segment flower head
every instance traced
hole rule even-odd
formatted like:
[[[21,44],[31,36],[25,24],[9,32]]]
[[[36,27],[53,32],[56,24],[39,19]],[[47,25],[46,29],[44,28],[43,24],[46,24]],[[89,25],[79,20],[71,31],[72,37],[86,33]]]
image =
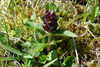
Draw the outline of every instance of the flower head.
[[[57,22],[57,17],[54,11],[46,11],[45,16],[43,18],[43,27],[45,31],[50,33],[55,31],[56,30],[58,25]]]

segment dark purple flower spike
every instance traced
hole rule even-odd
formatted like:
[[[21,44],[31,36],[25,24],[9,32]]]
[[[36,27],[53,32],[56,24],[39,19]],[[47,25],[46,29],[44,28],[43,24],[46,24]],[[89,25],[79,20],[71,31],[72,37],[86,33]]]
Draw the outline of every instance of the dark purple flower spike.
[[[43,18],[43,27],[45,31],[50,33],[54,32],[57,28],[58,24],[57,23],[57,17],[54,11],[46,11],[45,16]]]

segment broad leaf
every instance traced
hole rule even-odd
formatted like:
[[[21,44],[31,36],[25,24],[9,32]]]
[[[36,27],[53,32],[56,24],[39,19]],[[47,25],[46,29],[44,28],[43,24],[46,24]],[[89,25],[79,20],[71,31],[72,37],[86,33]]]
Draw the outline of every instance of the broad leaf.
[[[34,44],[34,51],[35,51],[44,46],[44,43],[38,43]]]
[[[54,50],[52,50],[48,55],[48,59],[46,60],[51,61],[57,58],[58,56],[56,51]],[[51,64],[58,65],[58,60],[53,63]]]
[[[63,63],[64,67],[66,66],[67,67],[71,67],[73,63],[74,56],[68,56],[64,61]]]
[[[73,63],[71,67],[76,67],[78,66]]]
[[[5,45],[0,45],[5,49],[6,49],[11,52],[18,55],[22,55],[22,53],[18,50],[9,46]]]
[[[47,3],[45,7],[45,9],[49,11],[49,3]]]
[[[62,8],[60,5],[59,8],[58,6],[56,11],[59,12],[63,9]]]
[[[40,54],[40,52],[38,51],[34,53],[34,57],[38,57]]]
[[[57,8],[55,4],[53,3],[51,3],[50,6],[50,10],[56,11]]]
[[[56,29],[56,34],[54,35],[59,36],[66,36],[73,37],[77,37],[79,36],[69,31],[62,29],[58,29],[57,31]]]
[[[23,25],[28,25],[28,23],[26,23],[30,20],[27,18],[26,18],[22,21]]]
[[[72,66],[64,65],[61,67],[77,67],[77,64],[76,66],[73,62],[71,65]]]
[[[34,27],[34,28],[38,29],[42,31],[44,31],[43,26],[42,28],[42,24],[33,22],[28,22],[29,25]]]
[[[31,15],[31,20],[35,20],[36,16],[35,12],[34,11],[32,17]]]
[[[36,44],[34,44],[34,50],[32,49],[30,49],[30,53],[33,54],[32,57],[34,56],[36,52],[41,51],[46,47],[48,46],[48,44],[38,43]]]
[[[49,3],[51,4],[47,3],[45,7],[46,10],[51,11],[51,10],[56,11],[57,9],[56,5],[53,3]]]
[[[45,64],[47,60],[46,61],[47,57],[46,55],[43,55],[39,57],[39,62]]]
[[[38,51],[42,51],[44,47],[43,46],[45,45],[43,43],[33,43],[33,46],[32,49],[29,50],[30,51],[30,54],[33,54],[34,53],[33,57],[37,51],[38,52]],[[43,47],[43,48],[42,48]],[[34,48],[34,49],[33,49]]]

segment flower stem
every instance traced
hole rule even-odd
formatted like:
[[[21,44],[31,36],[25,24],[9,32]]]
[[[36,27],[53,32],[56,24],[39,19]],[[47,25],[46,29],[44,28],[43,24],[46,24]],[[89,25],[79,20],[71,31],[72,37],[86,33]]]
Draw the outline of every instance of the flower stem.
[[[51,36],[48,36],[48,45],[50,45],[51,40]]]
[[[50,45],[51,39],[51,35],[48,35],[48,45]],[[48,47],[47,49],[48,53],[50,51],[50,47]]]

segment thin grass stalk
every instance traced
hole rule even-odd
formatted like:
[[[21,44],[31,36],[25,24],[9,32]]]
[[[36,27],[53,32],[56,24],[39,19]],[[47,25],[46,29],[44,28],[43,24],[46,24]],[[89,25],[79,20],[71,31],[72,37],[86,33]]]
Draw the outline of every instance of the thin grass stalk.
[[[93,33],[89,30],[87,26],[85,26],[86,30],[95,38],[96,38]],[[99,44],[100,46],[100,43],[98,39],[97,41]]]
[[[69,11],[69,10],[71,7],[74,0],[72,0],[72,1],[68,8],[64,17],[64,19],[65,19]]]
[[[40,0],[37,0],[35,5],[33,13],[34,12],[35,12],[37,5],[39,1]],[[36,42],[36,33],[35,35],[36,29],[34,27],[34,37]]]
[[[14,19],[16,27],[17,29],[18,27],[18,25],[16,12],[18,12],[16,10],[17,4],[16,6],[16,1],[14,0],[14,5],[15,3],[14,8],[14,15],[15,15]]]
[[[77,66],[79,64],[79,60],[77,51],[76,44],[74,38],[72,38],[73,40],[75,51],[77,62]]]
[[[39,0],[37,0],[35,5],[34,10],[35,11],[38,4]]]
[[[13,0],[9,0],[8,6],[7,9],[7,13],[10,7],[11,1]]]
[[[5,27],[7,36],[8,44],[6,45],[10,45],[10,41],[7,28],[6,22],[4,17],[4,19]]]

